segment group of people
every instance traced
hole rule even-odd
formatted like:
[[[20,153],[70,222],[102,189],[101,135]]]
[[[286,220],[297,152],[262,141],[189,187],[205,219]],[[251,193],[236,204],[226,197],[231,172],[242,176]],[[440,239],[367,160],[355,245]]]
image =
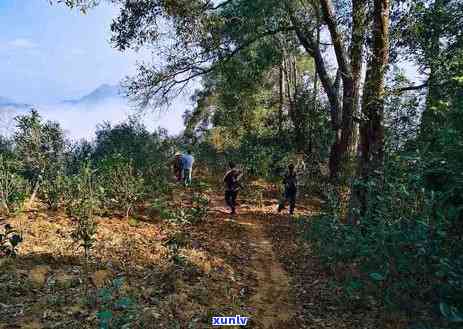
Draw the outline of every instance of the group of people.
[[[229,169],[225,174],[223,180],[225,187],[225,201],[232,215],[236,215],[237,199],[239,191],[242,187],[241,181],[243,174],[236,166],[235,162],[229,162]],[[296,204],[297,188],[297,176],[294,164],[289,164],[286,173],[284,174],[283,181],[284,192],[277,208],[278,212],[281,212],[289,203],[289,212],[292,216],[294,212]],[[192,170],[194,159],[189,149],[186,154],[176,153],[173,167],[176,178],[178,182],[182,182],[185,186],[189,186],[191,184],[192,176]]]
[[[289,164],[287,171],[284,175],[283,180],[283,194],[278,205],[277,211],[280,212],[285,209],[287,204],[289,204],[289,214],[294,214],[296,204],[297,188],[297,176],[294,164]],[[236,168],[236,164],[230,161],[229,165],[229,169],[226,173],[223,179],[225,186],[225,201],[230,209],[232,215],[236,214],[236,202],[239,190],[242,188],[241,182],[242,172]]]

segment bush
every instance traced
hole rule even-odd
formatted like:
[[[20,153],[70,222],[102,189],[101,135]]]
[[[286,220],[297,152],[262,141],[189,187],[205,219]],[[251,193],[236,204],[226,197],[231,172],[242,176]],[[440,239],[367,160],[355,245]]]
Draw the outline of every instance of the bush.
[[[144,193],[144,180],[142,176],[134,167],[132,161],[124,159],[121,155],[116,155],[107,158],[102,161],[99,167],[99,175],[100,183],[104,190],[105,202],[109,207],[123,210],[126,218],[129,217],[136,203],[142,200]]]
[[[127,121],[113,127],[108,123],[99,126],[95,136],[97,136],[92,155],[95,164],[117,161],[119,162],[123,160],[131,166],[133,173],[143,179],[145,183],[145,192],[155,195],[159,195],[164,189],[170,174],[170,165],[174,152],[174,141],[167,136],[165,132],[160,130],[153,133],[148,132],[145,126],[136,119],[132,118]]]
[[[346,291],[346,296],[366,301],[372,298],[389,310],[404,311],[413,319],[429,320],[430,316],[451,328],[459,326],[463,320],[463,255],[463,247],[461,223],[463,211],[462,187],[458,182],[460,173],[454,172],[451,167],[426,161],[417,155],[397,156],[388,159],[384,180],[380,183],[371,181],[365,187],[368,191],[368,207],[365,214],[356,225],[347,225],[340,222],[339,204],[334,197],[322,214],[312,220],[304,228],[306,238],[312,241],[312,245],[323,263],[330,269],[337,272],[341,269],[344,275],[338,277],[338,284]],[[430,184],[430,178],[436,185],[431,190],[422,187]],[[442,190],[437,190],[437,185],[446,187]]]
[[[27,183],[16,171],[19,164],[13,160],[5,158],[4,156],[0,155],[0,203],[1,211],[7,216],[21,209],[27,196],[29,191]]]
[[[47,183],[50,188],[55,176],[56,170],[61,170],[64,159],[64,153],[67,143],[64,137],[64,132],[58,123],[50,121],[43,122],[37,111],[33,110],[27,115],[23,115],[16,117],[17,125],[17,129],[14,136],[15,146],[15,151],[21,162],[22,176],[26,178],[34,188],[31,198],[32,202],[43,181],[44,178],[50,179]],[[56,207],[57,197],[56,191],[50,190],[48,194],[50,203],[52,207]]]
[[[42,181],[41,198],[48,206],[48,208],[53,210],[57,210],[61,204],[65,193],[66,183],[66,178],[61,167],[60,169],[58,165],[55,171],[51,171],[47,172]]]
[[[89,253],[93,246],[95,240],[96,228],[96,224],[94,220],[94,215],[98,205],[98,201],[96,197],[95,190],[96,190],[94,174],[88,162],[81,170],[79,175],[68,179],[67,183],[66,198],[66,209],[69,215],[75,219],[77,224],[71,235],[75,243],[77,243],[84,250],[86,258],[88,257]]]
[[[171,208],[166,200],[162,198],[156,198],[151,205],[151,208],[155,214],[159,216],[160,218],[164,220],[169,220],[167,221],[174,219],[175,215],[175,214],[171,209]]]
[[[195,189],[192,192],[189,206],[172,208],[165,199],[156,199],[151,206],[154,211],[158,214],[160,218],[169,222],[177,224],[196,224],[202,222],[206,218],[209,207],[209,198],[203,191]]]
[[[204,193],[195,191],[192,195],[191,200],[191,207],[186,209],[186,217],[188,222],[194,224],[201,223],[206,217],[208,212],[209,206],[209,200],[208,196]]]

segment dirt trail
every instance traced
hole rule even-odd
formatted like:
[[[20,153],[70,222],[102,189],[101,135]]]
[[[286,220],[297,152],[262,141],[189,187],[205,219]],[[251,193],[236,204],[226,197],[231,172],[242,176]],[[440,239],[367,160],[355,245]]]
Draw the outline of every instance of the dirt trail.
[[[264,328],[271,329],[279,329],[288,328],[289,323],[295,315],[295,310],[290,293],[289,276],[277,259],[272,249],[272,243],[265,235],[263,231],[262,222],[255,219],[251,219],[249,215],[242,215],[238,217],[238,222],[246,227],[249,234],[250,244],[255,250],[251,263],[252,269],[256,274],[258,282],[256,289],[256,294],[251,297],[250,302],[251,306],[256,312],[256,321],[261,324]]]
[[[258,325],[257,328],[274,329],[284,329],[293,328],[293,322],[296,315],[296,308],[294,299],[291,293],[291,288],[289,275],[284,269],[274,252],[271,238],[267,236],[265,228],[268,220],[274,220],[273,216],[265,212],[264,209],[248,205],[242,205],[239,211],[239,215],[233,218],[229,217],[226,221],[230,220],[240,225],[252,253],[250,264],[250,268],[246,270],[254,273],[257,281],[255,287],[250,287],[254,292],[249,301],[248,308],[252,310],[252,322]],[[222,214],[228,211],[223,206],[223,201],[214,197],[212,209]]]

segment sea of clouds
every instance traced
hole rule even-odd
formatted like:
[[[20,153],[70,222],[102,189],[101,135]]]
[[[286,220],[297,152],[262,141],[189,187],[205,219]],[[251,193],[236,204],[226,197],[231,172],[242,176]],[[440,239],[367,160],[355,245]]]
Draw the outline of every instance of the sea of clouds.
[[[89,140],[94,138],[94,134],[98,124],[105,122],[109,122],[113,125],[125,121],[131,116],[138,116],[150,132],[162,127],[167,130],[170,135],[177,135],[184,129],[182,116],[185,110],[185,106],[179,102],[174,104],[171,108],[161,112],[152,110],[136,111],[123,99],[111,99],[95,104],[69,104],[65,103],[34,106],[44,120],[50,120],[59,122],[69,138],[76,140],[84,138]],[[0,135],[13,135],[15,128],[15,116],[29,113],[30,109],[26,107],[20,108],[7,107],[0,110]]]

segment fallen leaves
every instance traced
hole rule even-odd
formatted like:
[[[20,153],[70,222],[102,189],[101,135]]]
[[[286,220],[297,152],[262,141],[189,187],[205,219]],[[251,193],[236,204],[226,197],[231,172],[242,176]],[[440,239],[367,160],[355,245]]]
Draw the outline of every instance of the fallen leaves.
[[[97,289],[105,287],[116,277],[123,276],[127,279],[120,291],[134,299],[140,310],[140,320],[149,328],[171,328],[177,325],[180,329],[191,323],[198,328],[210,326],[210,316],[239,314],[254,317],[253,328],[265,328],[265,321],[258,321],[258,315],[266,306],[275,308],[270,312],[279,313],[277,300],[285,301],[290,293],[288,283],[282,289],[271,289],[288,281],[283,271],[272,274],[279,259],[271,255],[271,240],[251,233],[258,227],[265,228],[282,219],[273,213],[274,200],[266,200],[267,207],[260,208],[248,203],[239,216],[230,222],[228,214],[221,211],[211,211],[207,220],[199,225],[172,225],[153,218],[137,218],[137,223],[131,223],[119,218],[99,218],[96,245],[87,266],[78,252],[71,246],[70,233],[73,223],[61,213],[46,214],[39,211],[29,217],[25,230],[25,238],[14,266],[0,268],[0,298],[9,307],[0,307],[0,324],[38,326],[38,328],[95,328],[97,323],[97,302],[89,298],[97,294]],[[296,251],[299,247],[289,225],[275,226],[274,254],[281,256],[280,261],[291,265],[285,269],[294,275],[300,261]],[[316,277],[311,286],[295,283],[293,291],[304,288],[304,296],[313,294],[326,280]],[[266,285],[264,297],[259,305],[253,305],[250,298]],[[269,322],[279,329],[300,327],[277,322],[286,319],[270,318]],[[214,209],[223,208],[222,196],[214,193],[211,198]],[[307,299],[313,305],[304,305],[310,308],[318,306],[316,298]],[[324,320],[322,316],[317,315],[312,318]],[[183,195],[176,195],[180,201]]]

